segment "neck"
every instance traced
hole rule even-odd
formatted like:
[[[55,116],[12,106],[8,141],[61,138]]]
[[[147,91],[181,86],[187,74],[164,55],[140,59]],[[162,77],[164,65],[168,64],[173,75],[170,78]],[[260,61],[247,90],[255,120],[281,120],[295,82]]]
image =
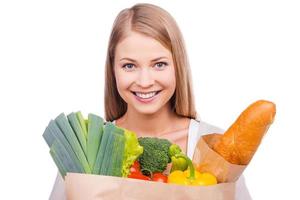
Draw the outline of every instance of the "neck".
[[[165,105],[164,107],[157,112],[152,114],[144,114],[136,112],[133,108],[128,107],[127,111],[124,116],[120,118],[121,119],[116,122],[117,125],[132,131],[136,132],[139,137],[146,136],[152,136],[157,137],[162,134],[171,131],[172,127],[171,125],[177,117],[176,113],[171,110],[170,105]]]

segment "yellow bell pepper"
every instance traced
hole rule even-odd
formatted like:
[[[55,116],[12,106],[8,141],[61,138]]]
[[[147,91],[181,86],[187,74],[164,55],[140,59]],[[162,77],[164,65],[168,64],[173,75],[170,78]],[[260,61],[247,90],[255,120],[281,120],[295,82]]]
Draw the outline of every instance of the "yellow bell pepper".
[[[168,183],[170,183],[182,185],[192,185],[196,186],[196,185],[200,186],[204,186],[217,184],[217,180],[215,176],[207,172],[203,173],[201,173],[198,171],[196,171],[191,160],[186,156],[181,154],[182,155],[176,155],[176,157],[180,157],[186,159],[187,163],[188,163],[189,169],[188,169],[184,171],[176,170],[169,174],[168,179]]]

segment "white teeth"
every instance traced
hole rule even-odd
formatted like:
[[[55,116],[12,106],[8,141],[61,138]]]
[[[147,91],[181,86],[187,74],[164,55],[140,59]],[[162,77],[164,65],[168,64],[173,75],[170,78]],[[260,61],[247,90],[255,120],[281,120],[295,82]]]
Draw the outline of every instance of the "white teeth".
[[[145,93],[140,93],[136,92],[135,94],[139,97],[145,99],[153,97],[156,93],[157,92]]]

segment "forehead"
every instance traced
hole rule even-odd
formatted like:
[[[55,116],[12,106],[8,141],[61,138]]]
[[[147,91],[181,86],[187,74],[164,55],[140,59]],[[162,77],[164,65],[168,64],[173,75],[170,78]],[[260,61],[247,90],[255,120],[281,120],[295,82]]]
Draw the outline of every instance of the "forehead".
[[[137,60],[142,59],[151,59],[164,56],[164,57],[171,58],[172,56],[171,52],[166,48],[159,42],[156,40],[152,38],[136,32],[131,32],[117,45],[116,49],[115,56],[116,59],[120,59],[124,57],[127,57],[132,58]]]

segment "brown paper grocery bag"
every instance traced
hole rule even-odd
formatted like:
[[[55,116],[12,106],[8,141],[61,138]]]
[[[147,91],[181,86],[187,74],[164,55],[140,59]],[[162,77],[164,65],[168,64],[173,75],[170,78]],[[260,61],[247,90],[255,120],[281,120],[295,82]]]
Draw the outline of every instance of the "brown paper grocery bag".
[[[208,134],[210,135],[206,135],[202,136],[198,142],[194,152],[193,158],[193,162],[197,169],[201,172],[209,172],[215,175],[216,176],[219,183],[233,182],[237,181],[245,169],[247,165],[239,165],[231,164],[218,154],[212,150],[212,147],[215,142],[220,138],[221,134]]]
[[[201,199],[214,200],[230,200],[235,198],[235,182],[242,173],[246,166],[242,166],[230,164],[210,148],[218,138],[218,134],[211,134],[201,137],[194,151],[193,161],[197,168],[200,168],[201,171],[207,171],[214,174],[220,182],[219,184],[210,186],[183,186],[133,179],[107,176],[72,173],[67,173],[65,180],[67,199],[72,200],[110,200],[114,199],[137,200],[143,199],[144,200],[166,200],[170,199],[175,200]]]
[[[109,176],[93,175],[73,173],[68,173],[65,178],[67,200],[113,200],[115,199],[134,200],[197,200],[202,199],[209,200],[229,200],[234,199],[235,183],[225,183],[212,186],[182,186],[170,184],[125,178],[113,177]]]

